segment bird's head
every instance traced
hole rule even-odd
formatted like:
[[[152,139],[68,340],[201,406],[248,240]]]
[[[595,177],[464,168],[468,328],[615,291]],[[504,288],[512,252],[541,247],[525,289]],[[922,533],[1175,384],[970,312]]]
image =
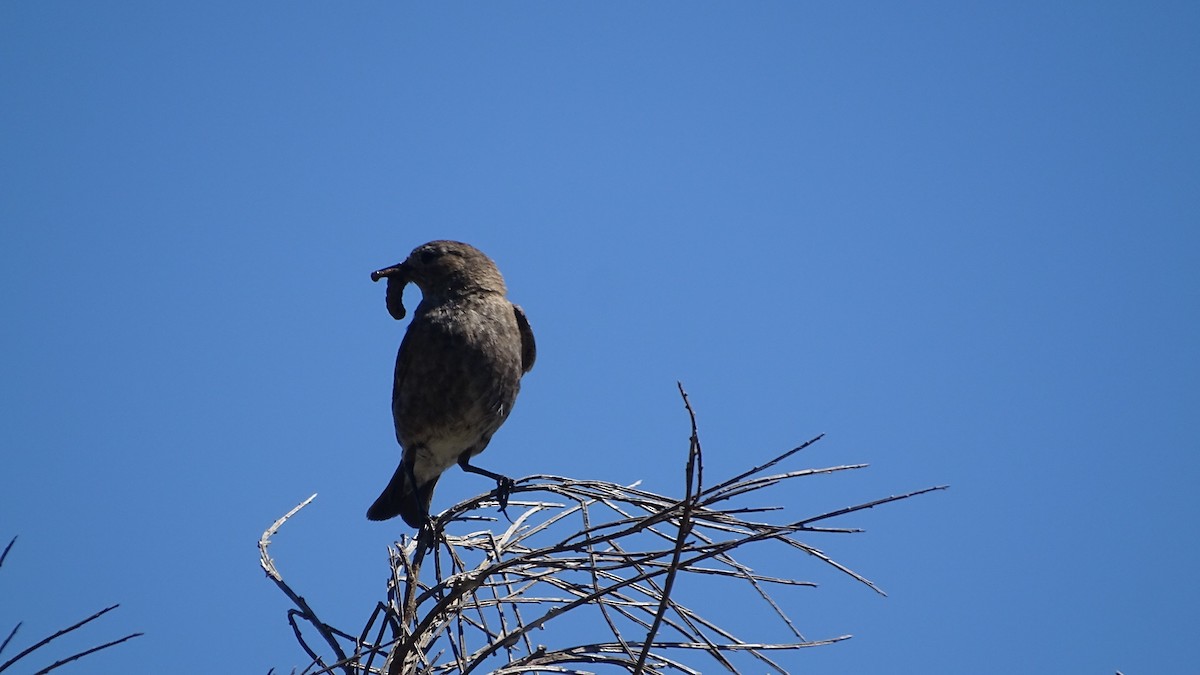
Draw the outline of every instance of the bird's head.
[[[447,240],[431,241],[418,247],[400,264],[371,272],[372,281],[387,278],[386,302],[389,313],[397,320],[404,318],[406,311],[402,303],[402,295],[405,284],[414,282],[421,290],[424,298],[432,303],[477,292],[495,292],[503,295],[507,291],[502,276],[493,261],[481,251],[465,243]]]

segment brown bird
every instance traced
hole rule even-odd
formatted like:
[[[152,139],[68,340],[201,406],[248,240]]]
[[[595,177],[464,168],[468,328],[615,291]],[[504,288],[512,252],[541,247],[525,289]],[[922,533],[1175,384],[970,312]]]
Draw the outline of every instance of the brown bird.
[[[536,355],[535,341],[523,310],[507,300],[505,283],[495,263],[480,250],[459,241],[433,241],[416,248],[403,263],[371,273],[372,281],[387,278],[386,305],[393,318],[400,321],[406,314],[401,295],[407,282],[417,284],[423,295],[399,348],[395,367],[392,406],[396,437],[402,449],[402,459],[387,487],[366,513],[369,520],[381,521],[400,515],[408,525],[419,528],[428,523],[432,493],[441,474],[456,462],[465,471],[485,475],[497,481],[497,498],[503,508],[513,484],[510,478],[470,465],[470,459],[482,452],[509,414],[519,391],[521,377],[532,368]]]

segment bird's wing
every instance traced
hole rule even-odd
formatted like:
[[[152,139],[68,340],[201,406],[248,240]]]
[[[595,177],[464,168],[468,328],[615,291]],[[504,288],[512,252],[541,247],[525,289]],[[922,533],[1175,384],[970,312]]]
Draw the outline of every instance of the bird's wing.
[[[413,331],[410,325],[403,338],[397,354],[394,372],[392,399],[392,409],[399,441],[400,425],[400,411],[404,408],[405,384],[408,380],[413,360],[412,356],[413,350]]]
[[[427,318],[424,312],[418,312],[407,328],[398,351],[395,368],[392,398],[392,407],[398,442],[406,448],[413,442],[423,442],[427,427],[436,424],[438,420],[428,419],[428,411],[437,411],[441,408],[427,399],[433,396],[444,376],[445,353],[447,346],[447,338],[441,326]]]
[[[532,368],[536,359],[536,343],[529,323],[523,309],[519,306],[514,304],[513,307],[520,335],[521,341],[522,372],[529,372]]]

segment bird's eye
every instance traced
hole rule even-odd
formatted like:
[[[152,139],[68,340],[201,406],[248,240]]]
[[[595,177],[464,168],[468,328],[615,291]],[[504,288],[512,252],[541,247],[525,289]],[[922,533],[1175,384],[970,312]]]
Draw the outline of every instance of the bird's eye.
[[[419,259],[422,264],[428,264],[438,257],[438,252],[433,249],[425,249],[419,252]]]

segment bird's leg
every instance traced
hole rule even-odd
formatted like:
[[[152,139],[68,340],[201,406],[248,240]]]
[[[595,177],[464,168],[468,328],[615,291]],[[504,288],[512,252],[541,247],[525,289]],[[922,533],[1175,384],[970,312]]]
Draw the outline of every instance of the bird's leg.
[[[423,519],[417,533],[418,541],[422,543],[427,553],[433,551],[437,546],[441,533],[438,523],[432,519],[431,515],[428,511],[428,506],[424,503],[416,487],[416,479],[411,463],[405,463],[407,471],[407,477],[413,487],[409,493],[412,499],[416,500]]]
[[[474,466],[469,463],[471,454],[469,450],[458,457],[458,464],[463,471],[488,477],[497,482],[495,493],[501,512],[508,518],[506,510],[509,497],[515,485],[513,479],[491,471]]]
[[[412,499],[416,501],[419,510],[423,517],[422,529],[423,528],[432,526],[431,517],[427,505],[422,502],[418,489],[412,462],[403,462],[411,488],[408,493]]]
[[[428,517],[418,530],[416,536],[420,546],[422,546],[425,552],[428,553],[436,549],[439,542],[441,533],[436,524],[432,519]]]

